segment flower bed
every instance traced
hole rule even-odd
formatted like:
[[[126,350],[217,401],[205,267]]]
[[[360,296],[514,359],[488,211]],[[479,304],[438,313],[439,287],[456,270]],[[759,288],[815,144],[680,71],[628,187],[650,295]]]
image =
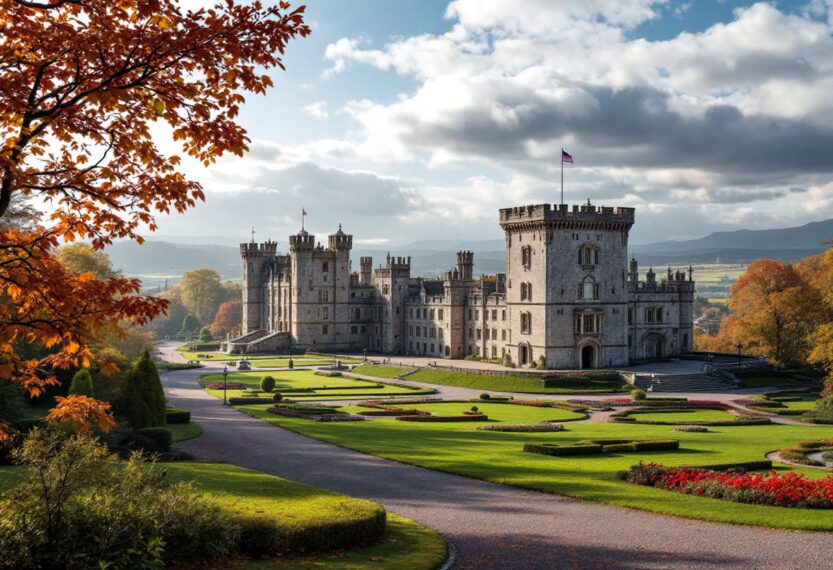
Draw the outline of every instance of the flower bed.
[[[390,408],[371,410],[358,412],[361,416],[380,417],[393,417],[407,415],[411,416],[414,415],[429,415],[428,413],[420,410],[412,409]]]
[[[768,474],[752,473],[725,472],[701,468],[667,467],[653,463],[634,465],[624,478],[632,483],[688,494],[745,503],[786,507],[828,509],[833,507],[833,476],[817,480],[808,480],[801,474],[793,473],[779,474],[772,470]]]
[[[225,386],[228,390],[239,389],[246,389],[250,387],[246,384],[237,382],[228,382]],[[215,390],[224,390],[224,384],[216,382],[211,382],[204,384],[204,388]]]
[[[706,426],[696,425],[678,425],[673,428],[672,431],[683,432],[688,432],[701,433],[710,431]]]
[[[276,415],[295,418],[305,419],[318,422],[353,421],[364,421],[365,417],[350,414],[330,408],[310,408],[306,409],[301,406],[276,406],[271,408],[267,409],[268,412]]]
[[[590,409],[594,411],[606,411],[612,409],[610,405],[600,400],[592,400],[570,399],[565,402],[579,406]]]
[[[630,440],[600,439],[598,440],[583,440],[571,445],[560,445],[551,443],[537,444],[525,444],[523,448],[524,452],[553,456],[567,456],[625,452],[646,451],[671,450],[679,449],[679,440]]]
[[[475,428],[479,431],[512,432],[532,433],[545,432],[558,432],[565,431],[565,426],[559,423],[540,423],[536,424],[500,424],[481,426]]]
[[[473,414],[471,415],[449,416],[421,415],[415,415],[399,416],[394,419],[401,421],[418,422],[455,422],[478,421],[488,421],[489,418],[484,414]]]

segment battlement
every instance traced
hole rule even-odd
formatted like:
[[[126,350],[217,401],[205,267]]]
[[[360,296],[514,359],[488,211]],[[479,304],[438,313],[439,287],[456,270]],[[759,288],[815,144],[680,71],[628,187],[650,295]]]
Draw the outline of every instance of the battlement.
[[[315,236],[303,230],[297,234],[289,236],[289,240],[290,250],[294,252],[297,251],[312,251],[315,246]]]
[[[259,243],[249,242],[240,244],[240,251],[242,256],[259,255],[277,255],[277,242],[268,241],[264,243]]]
[[[341,224],[340,224],[337,232],[328,236],[328,247],[332,250],[348,250],[352,249],[352,241],[353,235],[345,234],[342,230]]]
[[[635,217],[635,208],[619,207],[593,206],[588,200],[587,204],[570,206],[565,204],[557,205],[543,204],[531,205],[500,209],[500,223],[503,228],[517,224],[541,222],[551,222],[557,224],[567,224],[571,227],[594,226],[601,224],[630,227],[634,223]]]
[[[392,257],[388,256],[387,261],[386,267],[390,269],[401,269],[410,270],[411,258],[410,256],[406,257]]]

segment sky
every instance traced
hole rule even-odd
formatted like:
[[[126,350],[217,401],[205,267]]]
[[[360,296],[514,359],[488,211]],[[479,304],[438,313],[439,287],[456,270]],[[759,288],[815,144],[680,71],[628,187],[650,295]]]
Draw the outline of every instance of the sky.
[[[159,218],[159,237],[233,243],[250,239],[253,226],[258,240],[273,239],[285,250],[288,235],[301,229],[301,208],[307,210],[306,228],[324,239],[341,223],[356,245],[390,247],[427,239],[454,242],[501,238],[497,209],[527,204],[559,201],[561,147],[575,158],[564,169],[564,202],[636,207],[632,244],[699,237],[718,230],[789,227],[833,216],[833,0],[760,2],[640,0],[308,0],[306,14],[313,33],[288,45],[284,72],[271,72],[276,87],[263,96],[249,96],[239,118],[252,140],[247,156],[224,158],[210,168],[186,161],[186,174],[204,184],[206,201],[185,214]],[[179,149],[160,131],[157,141],[174,155]]]

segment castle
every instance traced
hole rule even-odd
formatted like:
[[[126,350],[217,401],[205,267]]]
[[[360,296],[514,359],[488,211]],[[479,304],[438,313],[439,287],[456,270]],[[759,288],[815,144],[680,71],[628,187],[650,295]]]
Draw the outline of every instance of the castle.
[[[367,350],[375,353],[421,355],[457,359],[472,355],[524,365],[543,360],[548,368],[580,369],[622,366],[636,360],[677,355],[691,350],[693,337],[693,306],[695,287],[691,273],[669,271],[660,280],[651,268],[640,282],[636,259],[627,260],[628,234],[634,222],[635,208],[596,207],[589,202],[580,206],[542,204],[500,209],[500,222],[506,241],[506,272],[490,276],[474,276],[472,251],[458,251],[456,266],[440,278],[412,277],[409,257],[387,257],[384,264],[374,269],[372,257],[360,257],[358,273],[351,270],[352,236],[338,229],[323,247],[305,229],[289,237],[289,254],[278,254],[276,242],[240,244],[243,263],[243,336],[226,342],[227,351],[238,353],[292,349],[334,352]]]

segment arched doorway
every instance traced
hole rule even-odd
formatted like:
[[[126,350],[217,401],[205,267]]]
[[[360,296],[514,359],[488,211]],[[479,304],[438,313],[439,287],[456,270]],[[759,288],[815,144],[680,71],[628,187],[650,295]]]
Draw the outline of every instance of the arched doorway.
[[[518,359],[520,365],[528,365],[532,359],[531,350],[529,346],[524,344],[518,346],[519,353]]]
[[[662,337],[657,335],[647,337],[646,342],[646,358],[663,358],[663,341]]]
[[[592,345],[585,345],[581,350],[581,368],[583,369],[596,368],[596,348]]]

